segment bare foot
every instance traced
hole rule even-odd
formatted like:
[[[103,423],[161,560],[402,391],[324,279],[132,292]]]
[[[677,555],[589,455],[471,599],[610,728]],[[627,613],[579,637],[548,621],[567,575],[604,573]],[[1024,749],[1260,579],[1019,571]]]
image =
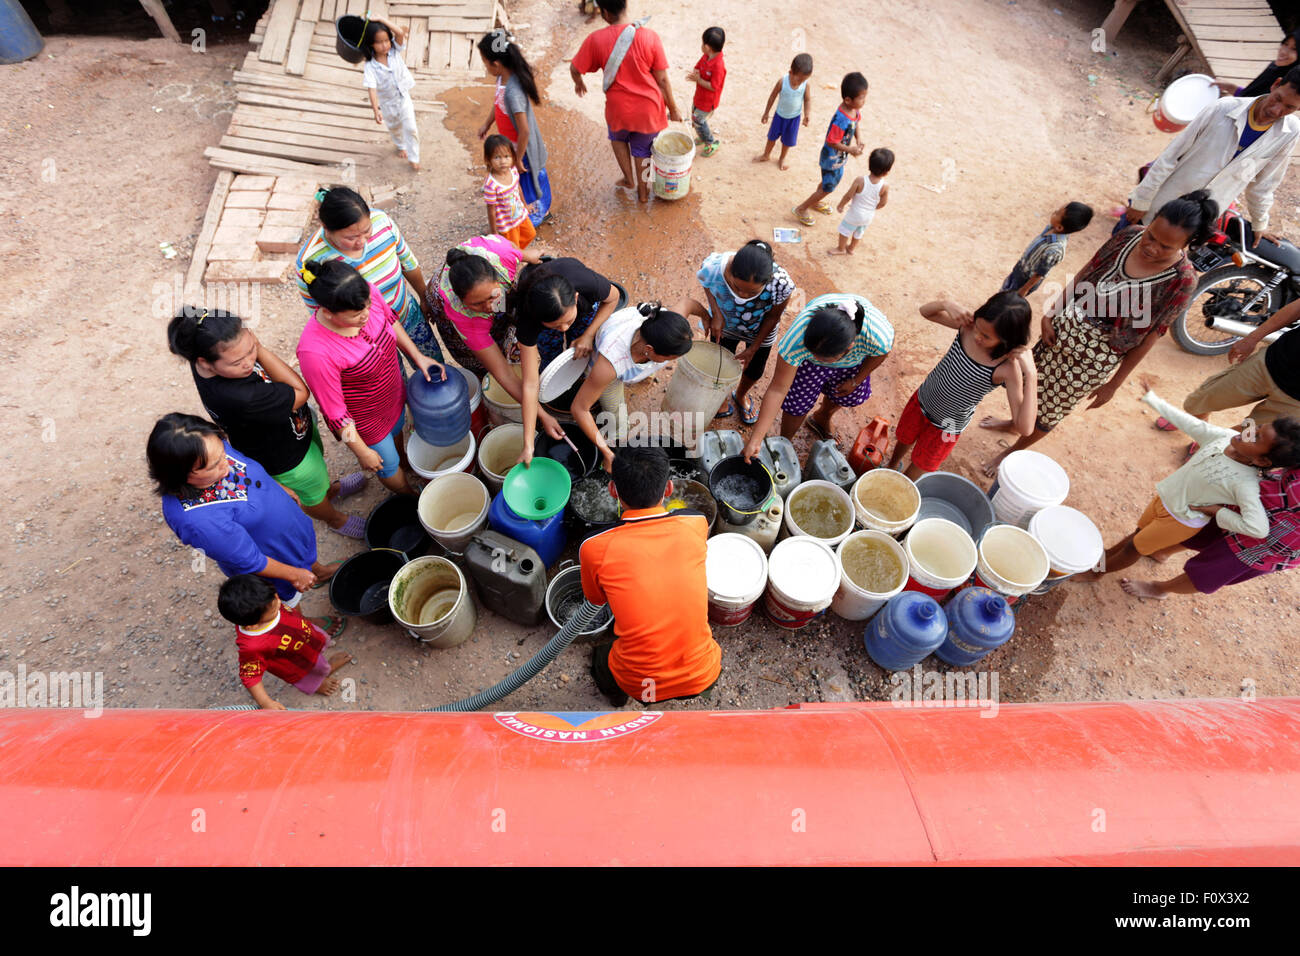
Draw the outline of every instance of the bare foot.
[[[999,466],[1010,452],[1010,448],[1008,447],[983,465],[981,471],[984,476],[989,478],[993,478],[997,476]]]
[[[346,652],[342,652],[330,656],[328,660],[330,665],[330,673],[332,674],[346,664],[353,663],[354,659],[350,653]]]
[[[846,250],[846,255],[850,255],[854,254],[854,248],[850,248]]]
[[[833,255],[845,255],[849,253],[845,250],[837,247],[828,250],[828,254]]]
[[[399,148],[397,152],[398,156],[404,159],[408,158],[407,150]]]
[[[780,162],[779,165],[779,169],[783,171],[789,170],[790,166],[788,162]]]
[[[616,188],[633,189],[635,185],[626,177],[622,177],[614,183]]]
[[[768,155],[765,154],[754,157],[752,161],[756,163],[760,163],[769,161],[771,157]]]
[[[1162,600],[1166,599],[1167,595],[1158,589],[1156,583],[1124,578],[1120,582],[1121,587],[1126,593],[1140,598]]]
[[[1010,419],[1003,419],[992,416],[986,416],[979,421],[979,427],[994,430],[1006,432],[1014,432],[1014,421]]]
[[[420,164],[417,162],[412,162],[411,165],[412,170],[417,173],[420,171]]]

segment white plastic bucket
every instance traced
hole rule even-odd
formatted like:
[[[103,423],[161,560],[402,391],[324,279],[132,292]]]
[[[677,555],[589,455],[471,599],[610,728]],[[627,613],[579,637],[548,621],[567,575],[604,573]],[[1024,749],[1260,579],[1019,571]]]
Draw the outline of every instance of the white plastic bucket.
[[[463,643],[474,631],[476,624],[476,611],[465,577],[457,566],[446,558],[425,556],[407,563],[393,578],[389,588],[389,604],[394,617],[416,639],[437,648],[449,648]]]
[[[1186,127],[1204,109],[1219,100],[1220,92],[1212,78],[1203,74],[1188,74],[1172,82],[1160,96],[1153,117],[1154,124],[1163,132],[1176,133]]]
[[[657,135],[652,144],[652,162],[653,172],[652,191],[657,198],[668,200],[680,199],[689,193],[691,170],[695,153],[695,145],[691,135],[675,130],[664,130]]]
[[[407,457],[412,468],[417,474],[426,479],[433,479],[445,474],[472,471],[478,446],[471,430],[456,444],[448,446],[438,446],[427,443],[414,432],[410,434],[407,444]]]
[[[822,540],[801,535],[780,541],[773,549],[768,559],[768,583],[765,594],[765,608],[773,623],[788,629],[799,629],[822,614],[830,605],[839,584],[839,572],[834,553]]]
[[[743,370],[741,364],[731,352],[710,341],[696,340],[688,353],[678,358],[662,404],[662,411],[678,415],[669,419],[675,440],[685,443],[688,437],[697,440],[707,429],[726,398],[739,382]]]
[[[722,533],[714,536],[707,541],[706,578],[708,593],[708,617],[712,623],[722,626],[736,626],[750,617],[754,605],[763,594],[768,580],[768,557],[759,543],[748,536],[734,533]]]
[[[495,495],[501,490],[505,475],[517,462],[522,451],[524,431],[522,423],[505,423],[489,431],[482,440],[478,453],[478,468],[491,494]]]
[[[978,546],[978,558],[973,585],[992,590],[1001,595],[1011,604],[1040,586],[1050,571],[1049,558],[1041,543],[1030,533],[1012,525],[998,524],[987,529]]]
[[[784,524],[790,536],[804,535],[817,538],[833,548],[846,538],[854,530],[855,522],[853,504],[847,492],[832,482],[821,480],[809,480],[798,485],[788,496],[785,502]],[[807,505],[810,497],[824,499],[830,507],[838,506],[837,510],[843,513],[843,519],[835,533],[830,535],[816,535],[797,523],[793,513],[802,505]]]
[[[493,377],[490,373],[485,373],[481,385],[483,398],[487,406],[489,420],[493,426],[498,426],[506,422],[522,423],[522,409],[520,403],[509,394]],[[522,380],[522,372],[519,365],[511,365],[512,372]]]
[[[876,614],[888,601],[904,589],[909,575],[909,562],[906,552],[896,539],[884,532],[871,530],[853,532],[842,541],[836,551],[836,560],[840,573],[839,584],[831,604],[831,611],[843,619],[855,621],[866,621]],[[846,572],[844,566],[845,551],[854,549],[858,541],[869,541],[878,542],[889,550],[897,560],[899,567],[895,582],[883,589],[864,587]]]
[[[993,497],[994,512],[999,521],[1027,529],[1031,518],[1041,509],[1061,504],[1069,493],[1069,479],[1063,468],[1048,456],[1029,450],[1021,450],[1008,455],[1001,463],[998,470],[997,491]]]
[[[1060,505],[1040,510],[1029,523],[1029,532],[1043,547],[1049,562],[1050,569],[1046,578],[1036,590],[1041,593],[1070,575],[1090,570],[1100,562],[1104,549],[1104,541],[1095,524],[1086,515],[1073,508]]]
[[[851,497],[858,524],[869,530],[881,531],[898,537],[916,522],[922,501],[921,495],[914,482],[905,475],[892,469],[876,468],[861,475],[852,487]],[[904,508],[910,495],[912,505],[909,515],[894,521],[869,509],[873,501],[879,501],[886,496],[891,499],[898,499]]]
[[[969,534],[952,522],[937,518],[927,518],[919,521],[911,528],[903,544],[909,563],[909,578],[904,590],[917,590],[941,601],[954,589],[965,583],[976,567],[978,555],[975,545]]]
[[[462,473],[448,473],[433,479],[420,494],[417,511],[420,522],[429,534],[449,551],[458,554],[463,552],[471,537],[485,526],[491,499],[483,482],[473,476]]]

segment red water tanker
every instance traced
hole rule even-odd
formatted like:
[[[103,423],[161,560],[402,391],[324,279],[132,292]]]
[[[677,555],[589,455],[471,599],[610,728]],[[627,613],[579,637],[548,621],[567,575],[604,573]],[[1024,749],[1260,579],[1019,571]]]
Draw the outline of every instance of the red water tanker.
[[[89,718],[70,710],[10,710],[0,716],[0,865],[747,864],[1295,864],[1300,858],[1300,699],[1004,705],[996,709],[824,703],[774,711],[429,714],[120,710]]]

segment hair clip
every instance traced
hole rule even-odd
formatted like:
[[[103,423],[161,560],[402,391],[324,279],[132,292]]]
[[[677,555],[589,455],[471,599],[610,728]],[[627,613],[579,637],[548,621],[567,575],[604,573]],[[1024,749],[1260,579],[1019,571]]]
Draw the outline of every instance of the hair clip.
[[[196,325],[201,326],[204,320],[208,315],[208,310],[204,309],[202,315],[198,319]]]
[[[310,270],[305,267],[299,269],[299,273],[306,283],[310,284],[315,281],[316,277]]]

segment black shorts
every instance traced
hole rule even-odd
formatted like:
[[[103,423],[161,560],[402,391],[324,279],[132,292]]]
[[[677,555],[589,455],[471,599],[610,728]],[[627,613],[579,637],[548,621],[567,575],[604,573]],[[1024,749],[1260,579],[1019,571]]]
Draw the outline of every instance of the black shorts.
[[[622,707],[629,701],[629,696],[616,681],[608,665],[609,658],[613,643],[597,645],[593,648],[590,672],[597,687],[613,706]],[[661,703],[671,700],[690,700],[702,697],[708,699],[717,684],[717,680],[699,693],[641,703],[650,704]]]

